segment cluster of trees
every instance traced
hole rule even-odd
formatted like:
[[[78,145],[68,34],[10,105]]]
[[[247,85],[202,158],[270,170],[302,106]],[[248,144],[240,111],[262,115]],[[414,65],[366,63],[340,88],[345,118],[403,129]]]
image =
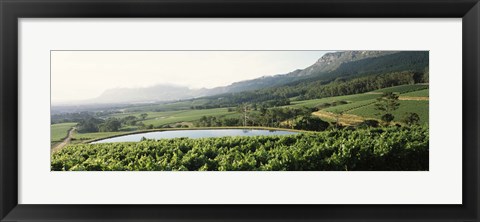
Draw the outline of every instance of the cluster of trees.
[[[329,123],[320,119],[321,118],[311,116],[303,115],[305,116],[300,116],[291,121],[290,126],[295,129],[301,130],[318,131],[323,131],[327,129],[330,125]]]
[[[304,133],[294,135],[278,136],[232,137],[194,139],[184,138],[153,140],[144,140],[133,145],[129,143],[77,144],[69,146],[52,155],[51,169],[55,171],[82,171],[86,170],[105,171],[176,171],[183,170],[196,171],[200,170],[219,171],[308,171],[345,171],[366,170],[385,171],[389,170],[404,171],[410,170],[415,171],[429,169],[429,139],[428,126],[414,126],[399,128],[394,127],[372,128],[352,131],[344,130]]]
[[[381,97],[377,98],[377,102],[375,104],[375,109],[381,112],[380,113],[376,115],[381,115],[381,120],[387,125],[389,125],[395,118],[395,117],[392,112],[398,109],[400,105],[399,100],[399,95],[395,93],[391,92],[385,92]],[[420,118],[418,114],[413,112],[408,112],[403,120],[403,122],[410,126],[418,124],[420,122]]]
[[[90,116],[84,119],[78,120],[77,131],[81,133],[98,132],[99,130],[99,126],[101,123],[102,125],[104,121],[101,119]]]
[[[355,94],[367,92],[383,88],[401,85],[409,84],[422,83],[422,78],[423,74],[418,72],[396,72],[387,74],[363,77],[351,79],[341,78],[337,79],[329,84],[323,85],[312,86],[305,90],[305,95],[304,93],[303,99],[310,99],[346,95]]]
[[[85,111],[78,112],[60,113],[51,115],[51,124],[63,123],[68,122],[78,122],[91,118],[95,118],[104,119],[109,116],[113,114],[120,113],[119,111],[114,111],[108,110],[110,111],[98,111],[100,112]]]
[[[200,127],[211,127],[230,126],[241,126],[242,124],[240,119],[238,118],[221,117],[211,116],[202,116],[199,120],[194,123],[195,126]]]
[[[152,129],[154,125],[146,125],[141,121],[145,120],[148,114],[142,113],[139,118],[135,116],[129,116],[121,118],[110,117],[106,119],[97,118],[92,115],[88,115],[81,119],[76,120],[78,123],[77,127],[77,131],[81,133],[102,132],[114,132],[119,131],[124,126],[133,126],[144,129]]]
[[[63,123],[68,122],[80,122],[80,121],[95,117],[96,116],[95,113],[85,111],[85,112],[65,113],[59,114],[55,114],[51,116],[51,124]]]
[[[401,85],[410,84],[424,83],[428,82],[428,67],[421,71],[406,71],[389,73],[376,75],[356,76],[352,77],[350,76],[340,77],[330,80],[301,81],[291,83],[281,86],[251,91],[236,93],[224,94],[216,96],[207,97],[209,100],[205,105],[192,107],[192,109],[229,107],[244,103],[252,103],[263,104],[269,107],[274,107],[287,105],[291,104],[289,98],[296,98],[296,100],[303,100],[355,94],[372,91],[383,88]]]
[[[332,106],[346,104],[346,101],[337,101],[330,103],[320,104],[320,107],[310,108],[305,107],[301,108],[283,107],[271,107],[265,103],[260,103],[260,106],[255,103],[251,104],[245,103],[240,105],[235,108],[229,108],[229,111],[240,113],[239,117],[213,116],[203,116],[199,120],[194,122],[194,126],[201,127],[245,126],[258,126],[284,128],[293,129],[315,131],[322,131],[332,126],[336,128],[342,128],[338,123],[338,121],[331,124],[311,115],[320,108],[324,108]],[[149,114],[143,113],[139,117],[133,116],[128,116],[121,118],[110,117],[105,119],[97,118],[94,114],[83,112],[85,113],[78,113],[68,114],[71,120],[78,122],[77,130],[82,133],[95,132],[113,132],[118,131],[125,126],[133,126],[142,129],[153,129],[153,125],[145,125],[142,121],[146,119]],[[379,111],[378,115],[382,121],[383,125],[389,125],[396,118],[392,113],[400,107],[398,94],[388,92],[378,98],[374,108]],[[402,121],[408,125],[415,125],[419,123],[420,119],[418,114],[414,113],[408,113]],[[358,128],[371,127],[379,127],[379,122],[372,120],[367,120],[358,126]]]
[[[254,104],[259,106],[272,107],[276,107],[281,106],[290,105],[290,100],[286,96],[270,95],[259,95],[255,90],[250,92],[234,93],[221,96],[223,97],[216,98],[210,97],[210,100],[206,104],[202,105],[191,106],[190,109],[203,109],[222,108],[236,106],[237,104],[248,103]]]
[[[244,126],[256,126],[275,127],[314,131],[322,131],[332,126],[337,128],[345,128],[339,125],[338,120],[331,124],[311,115],[312,112],[318,111],[318,108],[324,108],[339,105],[346,104],[346,101],[333,101],[335,102],[321,104],[314,108],[302,107],[304,108],[279,107],[269,108],[263,104],[260,107],[255,104],[242,104],[235,109],[230,107],[228,111],[235,111],[240,113],[240,117],[210,116],[204,116],[199,120],[195,122],[195,126],[200,127]],[[375,109],[380,112],[377,115],[382,119],[381,125],[390,125],[395,118],[393,112],[399,108],[400,105],[398,93],[387,92],[378,98],[375,104]],[[418,113],[408,112],[402,122],[410,126],[416,125],[421,121]],[[380,126],[380,122],[373,120],[365,120],[355,128],[376,127]],[[339,112],[338,118],[343,114]]]
[[[304,130],[318,131],[322,131],[328,128],[331,124],[311,115],[312,112],[317,111],[317,108],[295,108],[287,107],[267,108],[266,106],[262,106],[258,109],[254,108],[253,105],[244,104],[237,107],[236,111],[240,113],[240,117],[234,118],[235,117],[213,116],[204,116],[194,123],[196,127],[210,127],[233,126],[253,126],[276,127]]]

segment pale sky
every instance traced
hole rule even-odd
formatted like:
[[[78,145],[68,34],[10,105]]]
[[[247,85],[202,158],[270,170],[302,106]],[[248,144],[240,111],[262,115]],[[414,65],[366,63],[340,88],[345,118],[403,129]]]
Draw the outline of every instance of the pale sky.
[[[192,88],[210,88],[229,85],[234,82],[279,74],[285,74],[296,69],[303,69],[315,63],[327,51],[51,51],[51,77],[52,103],[70,102],[89,99],[97,97],[107,89],[118,88],[135,88],[152,86],[158,84],[171,84],[185,86]]]

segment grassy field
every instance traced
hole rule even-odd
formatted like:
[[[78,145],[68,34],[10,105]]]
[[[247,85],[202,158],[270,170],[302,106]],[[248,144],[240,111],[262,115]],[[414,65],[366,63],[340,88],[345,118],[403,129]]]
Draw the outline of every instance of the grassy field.
[[[414,91],[402,94],[401,96],[419,97],[429,97],[429,90],[427,89],[422,90]]]
[[[140,118],[140,114],[147,113],[148,115],[146,119],[142,121],[146,126],[151,124],[156,128],[161,127],[164,125],[185,122],[190,122],[198,120],[203,116],[232,117],[230,118],[239,117],[240,114],[236,112],[228,112],[227,108],[204,109],[196,110],[191,109],[191,106],[205,104],[205,100],[200,99],[198,100],[174,102],[165,104],[148,105],[129,108],[125,109],[123,113],[113,114],[112,117],[121,118],[132,115]],[[303,107],[319,107],[328,103],[344,101],[349,103],[322,108],[322,110],[335,113],[343,112],[347,114],[359,115],[368,118],[380,118],[375,114],[379,112],[373,109],[377,98],[381,96],[383,92],[392,92],[399,93],[403,96],[414,97],[428,97],[428,85],[402,85],[360,94],[324,98],[300,101],[294,101],[286,107],[298,108]],[[419,114],[421,118],[421,122],[428,122],[428,101],[402,101],[399,109],[394,113],[397,121],[401,120],[404,116],[406,112],[415,112]],[[129,128],[122,128],[122,131],[131,131],[136,129],[129,126]],[[156,109],[171,110],[158,112],[152,111]],[[88,135],[88,137],[97,138],[97,135]]]
[[[353,95],[333,97],[311,100],[292,102],[291,107],[300,107],[304,106],[311,107],[315,107],[325,103],[331,103],[337,101],[347,101],[349,104],[345,104],[323,108],[320,110],[332,113],[338,113],[342,112],[345,114],[351,114],[362,117],[367,118],[380,119],[379,111],[375,110],[375,106],[376,98],[380,97],[382,92],[393,92],[401,94],[401,97],[428,97],[429,95],[428,85],[403,85],[401,86],[391,87],[367,93]],[[411,100],[400,101],[400,107],[392,114],[396,117],[394,121],[401,121],[404,119],[407,112],[412,112],[417,113],[420,117],[420,124],[428,123],[429,116],[428,113],[428,100],[419,101]],[[333,118],[323,117],[322,119],[329,121],[333,121]]]
[[[127,134],[130,132],[104,132],[86,133],[80,133],[76,132],[73,136],[74,140],[81,141],[85,141],[97,139],[110,137],[120,135]]]
[[[164,125],[169,124],[181,122],[187,122],[194,121],[199,119],[203,116],[218,116],[237,117],[241,114],[234,112],[228,112],[227,108],[219,108],[215,109],[193,110],[190,109],[181,111],[151,112],[146,112],[148,115],[146,119],[142,121],[146,126],[152,124],[156,129]],[[75,140],[84,141],[102,138],[131,133],[133,131],[137,130],[137,127],[127,126],[122,128],[121,127],[121,132],[108,132],[86,133],[75,133],[74,138]],[[135,116],[140,118],[140,114],[145,112],[135,112],[131,113],[114,114],[110,117],[122,118],[128,116]]]
[[[112,117],[119,118],[123,118],[129,116],[135,116],[138,118],[140,118],[140,114],[144,113],[148,114],[146,120],[157,118],[167,117],[168,116],[183,112],[185,112],[185,110],[183,111],[170,111],[156,112],[152,112],[142,111],[132,112],[118,113],[110,115]]]
[[[147,117],[147,118],[143,123],[147,125],[152,124],[156,127],[161,126],[166,124],[170,124],[180,122],[187,122],[194,121],[199,119],[203,116],[217,116],[234,117],[240,115],[235,112],[228,112],[227,108],[217,108],[215,109],[193,110],[178,111],[174,113],[167,113],[169,114],[160,113],[161,115],[151,117]]]
[[[373,108],[377,98],[381,96],[383,92],[393,92],[400,93],[402,97],[429,97],[428,85],[402,85],[383,89],[367,93],[351,95],[331,97],[326,98],[291,102],[291,105],[285,106],[294,108],[307,107],[320,107],[326,103],[341,102],[348,102],[345,104],[321,108],[321,110],[331,113],[337,113],[342,112],[356,118],[358,117],[379,119],[378,111]],[[140,121],[147,125],[152,124],[155,128],[159,128],[165,125],[177,123],[187,123],[198,120],[203,116],[229,117],[232,118],[240,117],[239,112],[228,112],[228,108],[202,109],[191,109],[191,105],[200,105],[206,102],[201,99],[197,100],[177,102],[162,104],[138,106],[123,109],[123,113],[118,113],[110,115],[110,117],[122,118],[128,116],[135,116],[139,118],[141,113],[148,113],[147,119]],[[428,100],[421,101],[407,100],[401,100],[399,109],[393,113],[395,117],[394,121],[402,121],[406,112],[416,112],[420,117],[420,123],[428,123]],[[75,143],[131,133],[139,129],[135,126],[125,126],[121,128],[121,132],[74,133],[74,143]],[[52,143],[60,141],[67,136],[67,131],[77,123],[63,123],[51,125],[52,135]],[[170,111],[151,111],[161,109]],[[327,118],[326,120],[332,120]]]
[[[51,142],[59,142],[63,140],[68,135],[68,131],[74,126],[78,123],[74,123],[68,122],[70,123],[66,123],[52,124],[51,127]]]
[[[393,114],[395,117],[394,121],[402,121],[405,117],[406,112],[413,112],[418,114],[420,118],[420,124],[428,123],[429,119],[429,112],[428,107],[429,101],[400,101],[400,105],[398,109],[393,112]],[[347,113],[371,118],[375,118],[379,119],[381,117],[375,114],[380,113],[376,110],[374,105],[370,105],[368,106],[362,107],[358,109],[353,110]]]
[[[235,117],[239,115],[237,112],[228,112],[228,108],[204,109],[198,110],[194,110],[190,109],[178,111],[153,112],[136,112],[117,114],[113,114],[112,117],[121,118],[128,116],[135,116],[139,118],[141,113],[147,113],[148,115],[146,119],[141,121],[146,125],[150,125],[151,123],[155,127],[160,127],[163,125],[181,122],[187,122],[194,121],[199,119],[203,116],[218,116]]]
[[[195,100],[172,102],[160,104],[143,105],[139,106],[134,106],[124,109],[125,112],[144,112],[146,111],[151,112],[168,111],[172,111],[185,110],[189,109],[193,106],[200,106],[205,104],[209,101],[206,99],[195,99]]]
[[[428,85],[421,84],[417,84],[415,85],[403,85],[392,87],[385,88],[374,91],[375,92],[394,92],[402,94],[405,93],[422,90],[427,89],[427,92],[429,87]]]
[[[364,106],[373,104],[374,103],[378,100],[374,99],[366,99],[368,100],[359,101],[346,104],[330,107],[323,109],[324,110],[330,112],[338,113],[343,112],[347,112],[354,109],[357,109]]]
[[[346,101],[350,103],[353,103],[377,98],[381,96],[381,94],[375,94],[366,93],[362,94],[359,94],[342,96],[330,97],[326,98],[309,100],[299,101],[292,102],[288,107],[294,107],[298,108],[303,107],[315,107],[321,105],[325,103],[329,103],[341,101]]]

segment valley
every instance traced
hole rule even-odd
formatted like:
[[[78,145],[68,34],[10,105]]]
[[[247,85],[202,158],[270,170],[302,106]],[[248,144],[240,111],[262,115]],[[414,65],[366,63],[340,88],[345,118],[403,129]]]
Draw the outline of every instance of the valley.
[[[317,146],[322,146],[321,158],[334,158],[330,155],[343,155],[338,147],[330,152],[327,143],[320,145],[313,141],[333,135],[332,144],[344,146],[338,143],[346,138],[361,138],[357,144],[376,150],[376,145],[366,142],[367,134],[379,136],[397,135],[399,139],[410,133],[428,134],[429,113],[428,52],[371,52],[367,53],[349,51],[326,54],[310,67],[284,74],[243,81],[222,87],[191,91],[177,87],[171,92],[161,93],[174,89],[163,85],[142,89],[116,90],[103,94],[97,102],[118,102],[114,104],[91,105],[87,108],[59,108],[52,114],[51,139],[53,158],[52,169],[59,170],[312,170],[364,170],[391,169],[385,165],[373,165],[360,161],[362,166],[349,163],[333,163],[315,162],[314,166],[302,159]],[[191,154],[193,159],[204,158],[200,163],[177,164],[170,158],[160,165],[159,144],[170,146],[164,142],[148,139],[135,143],[119,143],[91,144],[91,142],[121,136],[150,132],[162,132],[188,130],[216,130],[233,129],[283,131],[301,132],[296,135],[246,137],[237,142],[243,145],[237,150],[228,147],[228,153],[218,150],[217,144],[231,144],[222,138],[187,139],[183,138],[162,139],[176,146],[184,140],[189,148],[171,147],[181,157],[176,161],[187,161],[187,155]],[[420,136],[409,142],[416,149],[402,151],[406,155],[420,155],[421,163],[415,167],[407,166],[392,169],[401,170],[405,169],[428,170],[428,137]],[[292,158],[304,161],[302,167],[295,166],[270,155],[278,155],[267,151],[265,159],[260,161],[263,157],[252,154],[262,149],[263,145],[251,145],[265,139],[282,147],[279,155],[301,155]],[[119,156],[123,149],[137,149],[137,145],[143,144],[159,152],[147,154],[149,163],[132,156],[136,160],[129,165],[127,160]],[[224,154],[231,161],[244,161],[239,166],[224,165],[218,157]],[[297,148],[287,151],[289,143],[304,147],[300,154],[293,154]],[[376,161],[387,161],[384,156],[365,149],[365,155],[380,155]],[[74,162],[69,162],[75,153],[87,157]],[[393,158],[397,153],[390,146],[385,152]],[[208,149],[216,146],[213,156],[209,157]],[[105,165],[105,161],[110,162],[109,158],[120,160],[115,163]],[[352,157],[344,156],[337,161],[348,161]],[[96,150],[95,153],[85,154],[86,149]],[[401,147],[400,140],[390,142]],[[173,98],[170,102],[160,98]],[[304,142],[313,145],[306,148]],[[241,152],[236,156],[232,153]],[[180,93],[180,97],[173,96]]]

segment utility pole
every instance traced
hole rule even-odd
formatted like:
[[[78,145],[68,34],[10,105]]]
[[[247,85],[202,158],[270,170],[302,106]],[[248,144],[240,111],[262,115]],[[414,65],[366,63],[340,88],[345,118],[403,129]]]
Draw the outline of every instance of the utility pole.
[[[248,126],[247,125],[247,117],[248,119],[247,114],[247,104],[244,104],[244,127]]]

